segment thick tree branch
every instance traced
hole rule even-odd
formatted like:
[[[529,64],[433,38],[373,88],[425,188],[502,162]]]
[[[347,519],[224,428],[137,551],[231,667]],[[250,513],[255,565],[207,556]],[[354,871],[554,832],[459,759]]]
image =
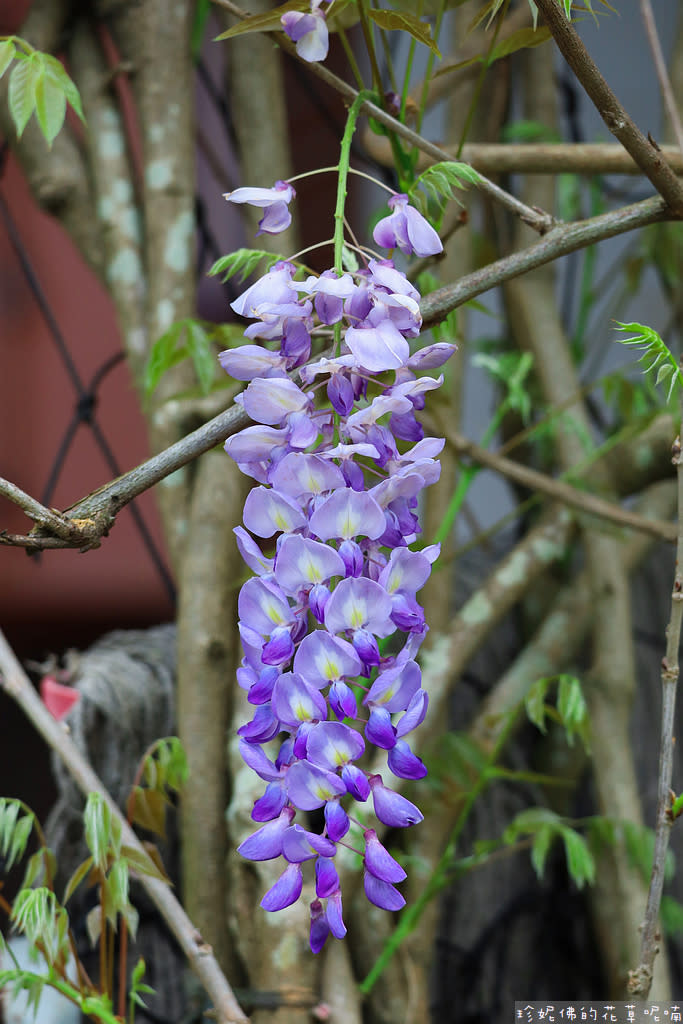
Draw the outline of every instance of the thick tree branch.
[[[671,215],[664,201],[659,196],[648,199],[593,218],[556,226],[541,239],[526,248],[502,258],[463,278],[459,281],[436,290],[422,299],[421,308],[425,328],[439,322],[450,312],[465,302],[497,285],[594,243],[642,227],[669,219]]]
[[[537,5],[561,52],[572,71],[591,99],[610,132],[619,140],[651,182],[676,217],[683,217],[683,186],[662,156],[660,149],[645,137],[619,102],[597,67],[558,0],[538,0]]]
[[[51,715],[41,701],[1,632],[0,633],[0,686],[21,708],[39,733],[62,760],[84,795],[99,793],[106,801],[121,827],[124,842],[146,857],[144,848],[120,811],[90,766],[73,743],[68,733]],[[247,1019],[241,1010],[229,984],[220,969],[211,950],[186,914],[168,885],[149,875],[140,874],[139,881],[163,918],[213,1002],[217,1019],[222,1024],[247,1024]]]

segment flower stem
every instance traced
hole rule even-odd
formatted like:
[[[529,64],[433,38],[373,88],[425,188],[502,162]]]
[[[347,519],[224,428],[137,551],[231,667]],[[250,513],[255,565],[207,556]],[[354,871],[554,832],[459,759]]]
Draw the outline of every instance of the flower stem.
[[[342,140],[340,158],[338,168],[338,178],[337,199],[334,217],[335,221],[334,240],[334,269],[336,274],[341,276],[343,272],[342,252],[344,241],[344,210],[347,191],[347,181],[349,170],[351,143],[362,104],[374,96],[371,91],[364,90],[360,92],[349,109],[346,126]]]

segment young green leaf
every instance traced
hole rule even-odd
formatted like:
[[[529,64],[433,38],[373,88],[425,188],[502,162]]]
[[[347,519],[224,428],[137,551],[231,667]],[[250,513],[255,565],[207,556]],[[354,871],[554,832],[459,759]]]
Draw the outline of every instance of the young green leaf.
[[[636,332],[634,337],[623,339],[616,339],[622,344],[645,349],[639,360],[644,366],[644,372],[648,374],[661,364],[656,380],[656,384],[663,380],[669,380],[667,403],[671,398],[674,389],[677,385],[683,385],[683,375],[677,361],[662,338],[654,329],[636,322],[625,323],[617,322],[617,330],[623,332]],[[662,375],[662,367],[667,367],[666,371]]]
[[[95,867],[100,871],[106,871],[108,864],[112,834],[112,813],[108,804],[99,793],[89,793],[84,812],[84,832],[86,844],[92,855]]]
[[[0,40],[0,78],[3,75],[10,65],[16,54],[16,47],[12,38]]]
[[[579,889],[587,882],[592,885],[595,875],[595,863],[592,855],[584,838],[578,832],[564,825],[560,830],[565,849],[567,865],[570,876]]]
[[[35,84],[35,108],[36,116],[42,132],[47,142],[50,147],[63,125],[66,112],[66,98],[62,89],[56,84],[54,80],[43,72],[37,78]]]
[[[494,48],[489,58],[489,65],[522,49],[535,48],[552,38],[552,34],[548,28],[544,26],[539,29],[535,28],[524,28],[513,33]]]
[[[35,106],[35,88],[40,69],[38,61],[31,58],[21,56],[11,73],[9,82],[8,97],[9,110],[14,124],[17,135],[20,139]]]
[[[549,677],[537,680],[530,688],[527,693],[524,701],[526,714],[529,719],[542,733],[546,732],[545,718],[546,716],[546,703],[545,698],[552,679]]]
[[[270,269],[275,262],[285,259],[284,257],[262,250],[241,248],[218,259],[208,271],[208,276],[215,276],[223,273],[222,281],[224,283],[236,274],[240,274],[240,283],[252,274],[262,260],[266,260],[266,270]],[[278,8],[281,12],[284,8]]]
[[[417,41],[429,47],[437,57],[441,59],[441,54],[435,41],[432,37],[430,23],[422,21],[414,15],[404,12],[371,8],[367,11],[369,16],[382,30],[396,30],[405,31]]]
[[[67,883],[62,901],[65,905],[72,894],[91,870],[93,866],[93,858],[90,856],[75,869]]]
[[[543,877],[545,865],[555,831],[550,825],[544,825],[535,833],[531,851],[531,860],[536,874],[540,881]]]

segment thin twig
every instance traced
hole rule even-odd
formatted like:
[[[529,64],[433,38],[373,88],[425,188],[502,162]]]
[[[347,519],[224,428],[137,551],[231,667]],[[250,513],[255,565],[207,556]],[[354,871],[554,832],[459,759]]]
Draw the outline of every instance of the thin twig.
[[[673,131],[676,138],[679,156],[683,156],[683,125],[678,110],[663,54],[650,0],[640,0],[641,12],[657,75],[662,96]]]
[[[146,859],[148,854],[96,774],[77,748],[68,733],[50,714],[42,703],[1,631],[0,632],[0,686],[20,707],[43,738],[62,760],[83,794],[99,793],[120,823],[124,843],[136,849]],[[232,990],[215,959],[212,951],[187,916],[168,885],[155,877],[141,873],[138,880],[163,917],[214,1004],[216,1017],[220,1024],[248,1024],[247,1018],[240,1008]]]
[[[650,519],[627,510],[614,503],[577,488],[566,482],[551,477],[498,454],[483,448],[461,435],[441,421],[440,428],[448,441],[459,453],[469,455],[474,461],[495,471],[523,486],[591,515],[602,518],[619,526],[637,530],[659,539],[675,542],[678,536],[678,529],[675,524]]]
[[[673,818],[671,813],[674,742],[674,728],[676,693],[679,675],[678,657],[683,616],[683,470],[680,437],[683,433],[683,422],[681,432],[673,447],[673,461],[677,470],[678,494],[678,525],[675,573],[671,597],[671,611],[666,633],[666,653],[661,666],[662,700],[657,809],[653,863],[644,920],[641,933],[640,961],[637,967],[629,973],[628,991],[635,999],[646,1000],[652,983],[654,963],[661,939],[659,932],[659,917],[665,872],[665,866]]]
[[[539,233],[543,234],[551,228],[555,221],[550,213],[527,205],[481,174],[477,187],[484,193],[502,205]],[[361,112],[371,117],[417,148],[431,156],[438,161],[452,161],[452,156],[440,147],[430,142],[394,118],[384,110],[370,101],[366,101],[361,108]],[[297,60],[302,61],[310,72],[332,87],[350,104],[357,98],[359,91],[319,63],[303,62],[296,52],[295,46],[283,32],[271,32],[270,34],[280,47]],[[248,19],[248,14],[229,0],[211,0],[216,4],[242,20]]]
[[[578,34],[557,0],[538,0],[536,5],[541,12],[565,60],[592,101],[609,130],[627,150],[675,215],[683,217],[683,186],[664,159],[658,147],[644,136],[621,105],[590,56]]]

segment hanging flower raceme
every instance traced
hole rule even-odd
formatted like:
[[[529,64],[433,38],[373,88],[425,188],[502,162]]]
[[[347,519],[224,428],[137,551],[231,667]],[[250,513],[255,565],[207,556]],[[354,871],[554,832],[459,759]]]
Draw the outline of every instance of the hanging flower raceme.
[[[237,677],[255,711],[252,720],[240,728],[242,757],[267,785],[251,815],[261,825],[238,849],[252,860],[283,858],[284,872],[261,901],[267,911],[277,911],[297,901],[303,888],[302,864],[313,860],[316,897],[311,905],[310,947],[318,953],[329,934],[341,939],[345,934],[339,877],[333,862],[340,842],[362,854],[366,896],[377,906],[397,911],[405,902],[397,887],[406,873],[383,846],[376,831],[354,818],[354,805],[371,805],[380,827],[405,828],[423,820],[419,808],[363,766],[369,752],[386,752],[388,773],[401,780],[420,780],[427,770],[406,739],[421,724],[429,704],[415,657],[428,629],[417,597],[438,554],[438,545],[412,550],[420,534],[417,512],[419,493],[440,476],[437,457],[444,441],[425,437],[415,415],[442,379],[418,374],[444,364],[456,347],[442,343],[411,352],[411,342],[421,331],[420,295],[391,260],[370,260],[366,269],[344,274],[330,270],[298,282],[293,263],[280,263],[232,303],[234,310],[254,321],[245,335],[280,344],[277,352],[253,344],[221,354],[221,364],[234,378],[250,382],[238,400],[255,423],[229,438],[224,449],[256,483],[245,502],[243,526],[235,530],[242,557],[254,575],[242,586],[238,606],[244,659]],[[396,196],[392,213],[376,230],[385,246],[423,254],[437,251],[438,236],[403,196]],[[304,365],[316,335],[330,336],[333,325],[341,341],[337,352]],[[279,202],[273,190],[239,189],[226,198],[235,201]],[[324,828],[318,834],[295,819],[300,812],[323,810]],[[286,375],[300,365],[301,387]],[[284,196],[286,183],[278,182],[275,190]]]

